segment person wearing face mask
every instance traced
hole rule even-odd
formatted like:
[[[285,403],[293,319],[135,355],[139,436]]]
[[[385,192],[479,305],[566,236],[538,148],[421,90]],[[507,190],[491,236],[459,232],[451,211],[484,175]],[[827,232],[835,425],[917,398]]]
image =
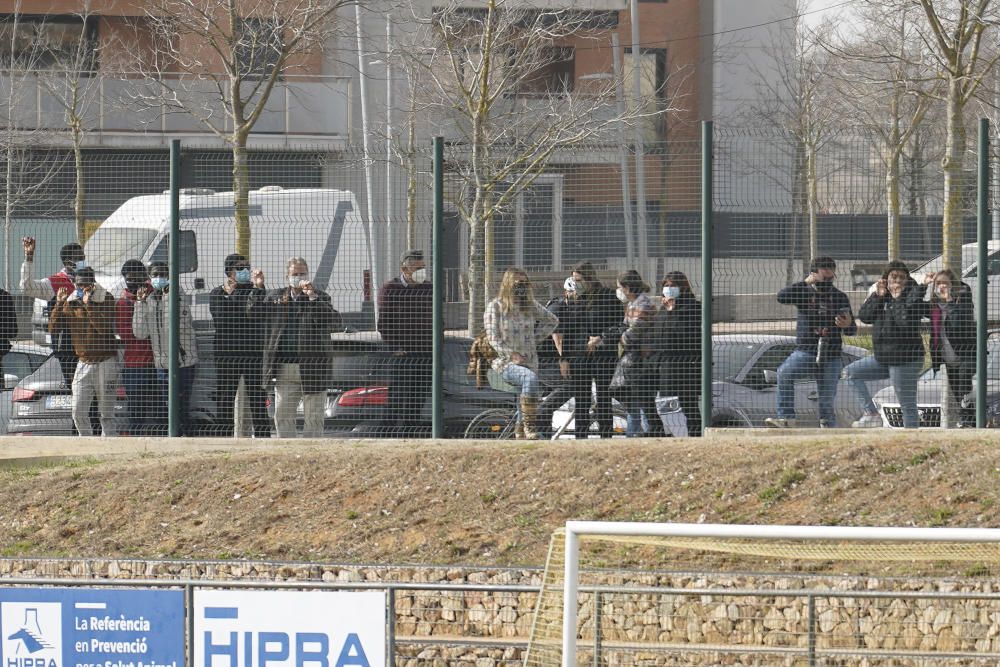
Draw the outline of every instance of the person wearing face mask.
[[[122,371],[122,382],[128,403],[128,433],[136,436],[147,435],[155,424],[154,415],[158,407],[158,400],[161,390],[154,363],[152,347],[149,340],[136,338],[133,329],[133,318],[138,291],[148,286],[147,269],[139,259],[129,259],[123,265],[121,270],[126,286],[116,305],[115,330],[124,346],[124,367]]]
[[[796,422],[794,382],[806,379],[815,380],[817,386],[820,428],[836,427],[835,398],[843,365],[841,353],[844,335],[855,335],[857,329],[848,296],[833,285],[836,274],[836,263],[831,257],[817,257],[812,260],[809,274],[802,280],[780,290],[776,296],[779,303],[797,308],[796,348],[778,368],[777,405],[777,417],[765,419],[767,426],[782,428],[793,427]]]
[[[422,250],[407,250],[400,258],[400,274],[382,285],[378,293],[378,312],[377,329],[388,352],[392,355],[389,361],[390,378],[388,415],[383,424],[385,435],[412,435],[418,427],[425,426],[427,420],[423,418],[423,408],[429,397],[431,388],[432,323],[433,289],[426,276],[427,270]]]
[[[661,307],[654,320],[653,346],[659,367],[659,387],[663,396],[677,396],[687,424],[687,436],[699,438],[702,434],[702,422],[699,402],[701,391],[701,305],[693,293],[686,275],[678,270],[668,273],[661,283]]]
[[[625,306],[623,325],[624,329],[620,339],[621,354],[610,385],[626,408],[627,416],[626,435],[630,437],[649,436],[664,436],[665,432],[657,414],[655,400],[658,382],[652,357],[653,351],[652,329],[657,309],[648,295],[649,288],[636,270],[628,270],[619,274],[616,295]]]
[[[873,355],[855,361],[844,369],[844,376],[854,384],[864,415],[851,425],[857,428],[882,426],[882,422],[867,386],[867,381],[890,379],[902,411],[904,428],[919,428],[919,417],[917,406],[917,379],[923,368],[925,350],[920,328],[921,319],[930,317],[930,304],[925,301],[926,285],[919,285],[911,277],[905,265],[897,261],[892,263],[875,286],[875,290],[866,300],[859,311],[858,319],[872,325]]]
[[[540,394],[539,366],[537,345],[551,335],[558,325],[557,317],[535,300],[530,280],[524,270],[511,268],[504,272],[497,298],[488,303],[484,312],[484,329],[489,342],[497,354],[491,365],[507,383],[520,387],[517,436],[529,439],[539,439],[538,416],[538,402]]]
[[[538,412],[539,433],[544,437],[551,427],[553,414],[570,398],[574,398],[574,426],[576,438],[587,438],[589,433],[591,395],[589,379],[580,362],[584,356],[587,342],[586,319],[576,281],[570,276],[564,281],[562,296],[551,299],[544,307],[559,319],[557,329],[538,348],[541,381],[546,389],[551,389],[539,403]]]
[[[261,383],[265,388],[275,379],[275,430],[279,438],[296,438],[296,410],[301,399],[304,421],[301,437],[317,438],[323,435],[326,393],[331,383],[331,333],[342,328],[342,318],[332,305],[330,296],[313,285],[306,262],[301,256],[288,259],[285,279],[288,285],[266,294],[263,272],[258,269],[253,272],[254,289],[247,306],[252,316],[261,318],[264,337]]]
[[[946,269],[934,274],[927,274],[923,281],[932,287],[929,312],[931,324],[930,333],[930,349],[932,365],[935,371],[945,365],[951,398],[960,405],[959,414],[959,427],[975,427],[974,407],[968,405],[962,406],[962,398],[974,390],[972,379],[975,372],[976,356],[976,327],[971,287],[960,281],[952,270]]]
[[[573,365],[574,375],[581,383],[594,387],[596,415],[601,438],[611,438],[614,434],[613,410],[609,386],[615,370],[618,358],[618,346],[624,309],[614,290],[601,283],[592,264],[586,260],[574,265],[571,276],[576,284],[581,319],[586,336],[586,342],[583,354]]]
[[[250,417],[250,434],[257,438],[266,438],[271,436],[271,426],[266,407],[265,394],[260,383],[263,352],[262,340],[259,330],[260,322],[249,313],[248,308],[250,297],[254,290],[250,263],[244,255],[233,253],[224,258],[224,282],[209,293],[209,305],[214,327],[214,348],[216,364],[216,434],[226,436],[237,435],[234,414],[235,401],[239,385],[242,380]]]
[[[157,431],[165,434],[168,424],[169,340],[169,300],[167,296],[171,288],[168,265],[164,262],[152,262],[149,267],[150,285],[139,288],[133,316],[133,332],[137,339],[150,339],[161,392],[156,397],[158,405],[156,412]],[[191,309],[182,292],[180,296],[179,341],[180,388],[179,395],[180,430],[182,435],[190,435],[190,397],[198,358]]]
[[[84,268],[76,271],[73,290],[61,286],[56,295],[56,304],[50,313],[49,322],[50,331],[68,330],[78,360],[72,381],[72,413],[75,426],[80,435],[94,435],[89,413],[90,406],[95,396],[99,406],[101,429],[104,436],[117,435],[114,413],[114,401],[118,383],[117,343],[114,336],[115,303],[113,299],[96,281],[93,269]]]

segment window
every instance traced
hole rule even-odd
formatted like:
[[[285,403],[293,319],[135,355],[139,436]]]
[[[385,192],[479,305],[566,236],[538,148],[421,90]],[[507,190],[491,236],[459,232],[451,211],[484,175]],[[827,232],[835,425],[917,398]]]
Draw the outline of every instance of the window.
[[[234,59],[237,64],[239,75],[244,78],[266,78],[277,65],[284,47],[280,26],[277,20],[252,17],[242,19],[234,47]]]
[[[662,109],[666,98],[667,58],[665,49],[641,49],[638,64],[640,75],[640,81],[637,92],[634,81],[633,67],[634,59],[631,49],[626,49],[623,72],[625,95],[629,112],[639,109],[641,113],[650,114],[635,121],[643,130],[643,138],[648,142],[663,141],[660,130],[662,122],[659,116],[653,115],[657,110]]]
[[[33,70],[53,69],[57,70],[94,71],[97,67],[97,17],[90,17],[85,23],[81,17],[60,15],[28,15],[0,14],[0,67]],[[82,51],[86,60],[80,63],[76,62],[78,46],[82,38],[91,44]]]
[[[549,47],[541,50],[541,66],[523,81],[519,93],[526,94],[555,95],[567,93],[573,90],[575,74],[575,53],[572,47]]]

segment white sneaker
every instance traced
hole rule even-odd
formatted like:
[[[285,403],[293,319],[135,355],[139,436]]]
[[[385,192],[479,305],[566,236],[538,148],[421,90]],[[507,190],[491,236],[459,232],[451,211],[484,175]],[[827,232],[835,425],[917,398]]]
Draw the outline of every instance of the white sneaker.
[[[865,414],[860,418],[852,423],[852,428],[870,428],[881,427],[883,426],[883,422],[881,418],[878,414]]]
[[[766,418],[764,422],[766,426],[774,428],[791,428],[795,427],[796,420],[783,418],[771,417],[773,418]]]

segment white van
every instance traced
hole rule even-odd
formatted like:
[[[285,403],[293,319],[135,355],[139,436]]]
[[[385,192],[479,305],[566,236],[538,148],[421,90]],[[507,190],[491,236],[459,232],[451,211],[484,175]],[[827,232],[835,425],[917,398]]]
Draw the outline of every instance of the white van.
[[[294,256],[306,258],[315,286],[331,295],[333,306],[356,328],[373,328],[369,237],[352,192],[332,189],[285,189],[273,185],[250,192],[251,266],[263,269],[268,289],[286,286],[286,260]],[[234,193],[202,189],[184,189],[180,197],[181,287],[191,301],[194,320],[204,326],[210,321],[208,293],[224,281],[223,259],[235,250]],[[101,224],[84,246],[87,261],[94,269],[99,283],[117,297],[125,286],[120,270],[125,261],[133,257],[147,263],[168,260],[171,197],[168,193],[135,197],[125,202]],[[37,302],[37,311],[45,304]]]

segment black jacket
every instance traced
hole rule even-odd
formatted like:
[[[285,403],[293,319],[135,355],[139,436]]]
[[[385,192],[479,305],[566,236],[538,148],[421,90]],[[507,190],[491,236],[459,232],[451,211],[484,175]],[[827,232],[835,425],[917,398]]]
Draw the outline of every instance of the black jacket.
[[[248,311],[249,299],[255,288],[249,284],[238,284],[231,294],[227,294],[221,285],[210,292],[209,305],[215,331],[214,344],[215,356],[231,358],[260,357],[263,349],[262,322],[259,317],[253,317]]]
[[[562,359],[571,359],[582,357],[585,353],[588,340],[588,313],[579,299],[568,299],[564,297],[560,297],[549,302],[545,307],[558,318],[559,322],[554,333],[562,335]],[[539,356],[543,354],[542,345],[539,345]],[[551,337],[547,340],[551,343]]]
[[[616,358],[618,354],[618,346],[620,337],[624,329],[623,325],[624,305],[617,297],[615,291],[602,285],[579,297],[584,311],[584,326],[587,336],[599,336],[603,338],[602,344],[597,350],[596,355]]]
[[[268,293],[263,289],[254,288],[248,300],[248,313],[262,324],[263,352],[262,383],[265,387],[276,374],[276,364],[281,363],[280,348],[283,342],[282,337],[290,327],[295,333],[293,343],[297,351],[297,355],[304,393],[315,393],[327,390],[332,379],[331,358],[332,349],[331,332],[342,328],[342,317],[332,306],[330,296],[319,290],[314,301],[300,294],[298,298],[291,298],[291,288],[286,287]]]
[[[898,298],[891,297],[888,293],[883,297],[874,292],[864,303],[859,312],[859,319],[873,325],[873,346],[875,359],[883,365],[893,366],[922,361],[926,355],[920,331],[920,320],[929,316],[930,304],[923,300],[926,289],[911,279]]]
[[[831,285],[817,287],[800,281],[781,289],[777,295],[778,302],[785,305],[791,305],[797,307],[796,339],[797,349],[815,355],[819,338],[825,338],[831,352],[842,350],[842,335],[856,335],[857,328],[852,316],[852,322],[845,330],[836,326],[835,317],[842,311],[852,312],[850,302],[846,294]]]
[[[676,300],[673,311],[663,308],[657,313],[654,323],[654,351],[663,362],[673,361],[700,362],[702,337],[701,332],[701,304],[691,293],[682,293]]]
[[[10,350],[11,346],[10,341],[16,339],[17,335],[17,321],[15,307],[12,296],[6,290],[0,289],[0,355],[5,354]]]
[[[955,298],[951,303],[948,315],[944,321],[944,332],[949,343],[963,364],[972,365],[976,359],[976,326],[971,288],[963,282],[955,291]],[[935,332],[934,324],[940,314],[939,306],[932,302],[928,309],[932,324],[931,328],[930,347],[932,365],[936,368],[945,363],[943,341]]]

